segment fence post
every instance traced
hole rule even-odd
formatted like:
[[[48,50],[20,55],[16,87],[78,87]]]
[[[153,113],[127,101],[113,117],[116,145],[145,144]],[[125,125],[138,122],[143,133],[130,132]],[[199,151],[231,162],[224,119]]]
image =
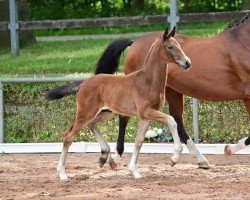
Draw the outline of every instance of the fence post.
[[[18,56],[19,54],[19,31],[18,16],[17,1],[15,0],[9,0],[9,7],[10,19],[10,23],[8,25],[8,29],[10,30],[11,44],[11,52],[13,56]]]
[[[193,119],[194,135],[194,141],[195,143],[199,143],[199,124],[198,119],[199,111],[198,100],[194,98],[192,98],[193,106]]]
[[[3,84],[4,83],[0,82],[0,143],[4,143],[4,114],[3,99]]]
[[[170,24],[170,29],[172,29],[175,25],[176,27],[177,32],[178,30],[178,28],[177,23],[179,22],[178,9],[178,1],[176,0],[170,0],[170,16],[167,17],[167,19]]]

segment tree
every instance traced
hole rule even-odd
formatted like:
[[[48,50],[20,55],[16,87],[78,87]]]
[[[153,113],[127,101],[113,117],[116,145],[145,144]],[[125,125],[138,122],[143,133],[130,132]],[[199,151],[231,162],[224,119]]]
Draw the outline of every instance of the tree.
[[[29,21],[30,19],[30,14],[27,0],[19,0],[18,3],[18,9],[19,21]],[[34,43],[35,41],[35,35],[33,30],[24,30],[19,32],[21,34],[19,35],[20,41],[20,47],[22,47],[28,44]],[[9,21],[9,1],[7,0],[2,0],[4,1],[0,1],[0,20],[1,22],[6,21],[4,22]],[[10,46],[10,35],[9,30],[5,30],[7,31],[0,31],[0,44],[6,46]]]
[[[132,7],[134,8],[138,7],[143,8],[145,4],[144,1],[145,0],[132,0]]]
[[[245,0],[244,7],[242,7],[246,10],[249,10],[250,8],[250,0]]]

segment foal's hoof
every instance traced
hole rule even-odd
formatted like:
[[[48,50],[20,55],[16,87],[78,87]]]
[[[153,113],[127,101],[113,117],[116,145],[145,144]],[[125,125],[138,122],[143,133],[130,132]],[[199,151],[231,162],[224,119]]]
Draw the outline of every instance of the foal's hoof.
[[[177,163],[171,159],[170,162],[170,164],[173,168]]]
[[[229,145],[226,145],[224,149],[224,155],[227,156],[231,156],[232,154],[231,150]]]
[[[117,167],[118,169],[119,164],[115,162],[113,158],[110,156],[109,159],[109,164],[112,170],[116,169]]]
[[[99,162],[99,166],[101,169],[106,162],[107,160],[107,158],[101,157],[100,156],[99,160],[98,164]]]
[[[204,169],[209,169],[210,167],[209,163],[207,161],[203,161],[198,163],[199,168]]]
[[[60,181],[68,181],[68,178],[66,174],[59,174]]]

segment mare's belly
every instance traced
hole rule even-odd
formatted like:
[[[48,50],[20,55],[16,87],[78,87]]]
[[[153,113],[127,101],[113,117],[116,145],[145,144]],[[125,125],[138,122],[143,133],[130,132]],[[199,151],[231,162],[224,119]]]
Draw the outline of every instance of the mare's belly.
[[[228,71],[215,69],[202,69],[196,70],[194,66],[194,68],[188,71],[178,70],[180,69],[174,70],[170,70],[168,78],[167,85],[179,92],[185,95],[203,100],[216,101],[224,101],[235,100],[244,98],[245,88],[244,84],[240,80],[237,76],[233,74]]]

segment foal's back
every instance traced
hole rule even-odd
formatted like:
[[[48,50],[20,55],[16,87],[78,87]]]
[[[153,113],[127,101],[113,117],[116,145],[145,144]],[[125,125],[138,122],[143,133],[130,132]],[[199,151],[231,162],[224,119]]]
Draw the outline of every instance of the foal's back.
[[[115,112],[122,113],[132,116],[137,114],[136,107],[136,96],[138,96],[138,88],[136,87],[138,79],[141,75],[142,71],[138,71],[127,75],[121,75],[121,76],[105,74],[100,74],[92,77],[84,82],[80,88],[77,95],[77,103],[82,105],[83,103],[85,108],[89,108],[89,106],[94,107],[98,107],[100,110],[105,109],[109,109]],[[81,101],[81,98],[85,98],[85,101]]]

